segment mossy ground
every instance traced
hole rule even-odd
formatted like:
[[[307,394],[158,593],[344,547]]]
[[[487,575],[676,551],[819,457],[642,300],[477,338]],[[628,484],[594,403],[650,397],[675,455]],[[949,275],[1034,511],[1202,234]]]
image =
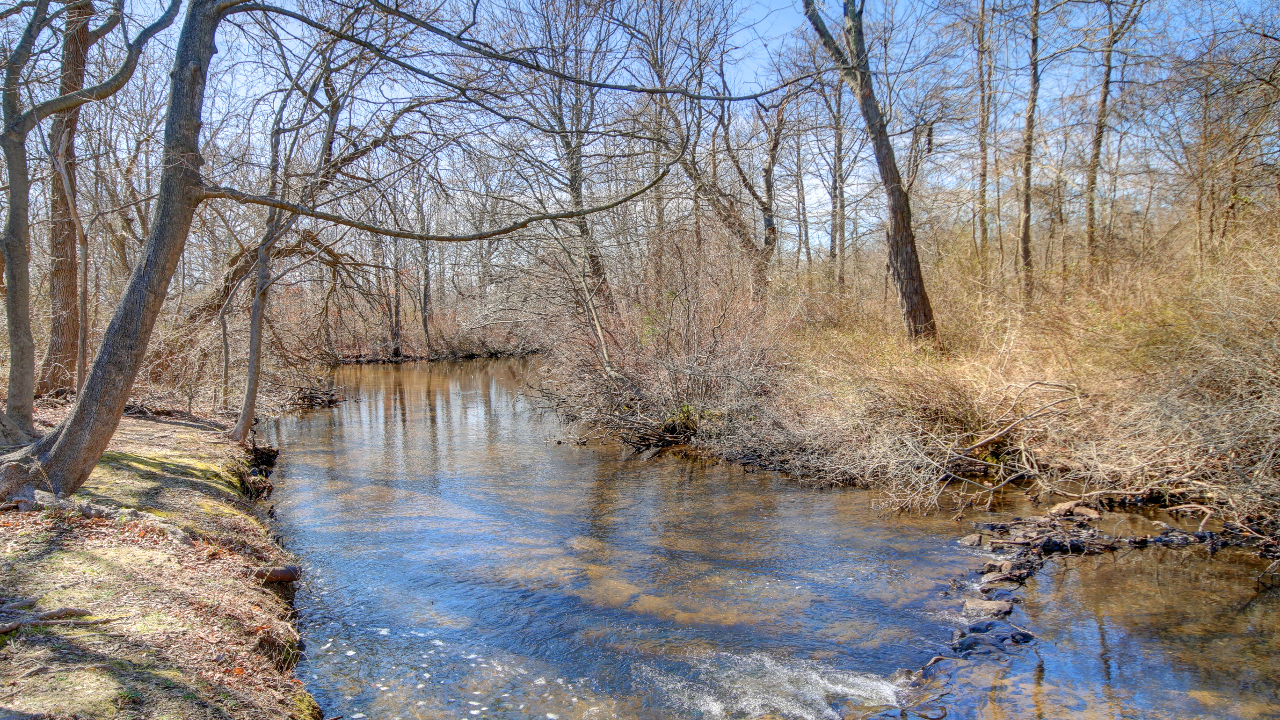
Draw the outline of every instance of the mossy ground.
[[[106,506],[136,509],[157,518],[120,522],[49,511],[0,513],[0,605],[34,599],[33,613],[72,607],[92,613],[81,620],[109,620],[103,624],[24,627],[0,637],[0,718],[319,718],[318,709],[290,673],[297,641],[289,605],[270,589],[242,574],[244,568],[285,563],[289,558],[271,540],[253,505],[242,496],[234,466],[244,461],[237,447],[220,438],[217,425],[196,419],[126,417],[90,480],[75,498]],[[187,540],[166,531],[172,525],[182,529]]]

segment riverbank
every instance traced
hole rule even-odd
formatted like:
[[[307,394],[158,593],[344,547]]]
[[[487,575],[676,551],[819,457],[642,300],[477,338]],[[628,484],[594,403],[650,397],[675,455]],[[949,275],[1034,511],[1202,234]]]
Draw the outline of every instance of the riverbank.
[[[221,437],[222,426],[191,416],[124,418],[93,475],[72,501],[89,504],[93,517],[67,509],[0,513],[0,625],[21,624],[0,638],[0,718],[250,718],[273,717],[319,720],[320,710],[291,673],[302,650],[286,588],[253,578],[246,570],[286,565],[291,557],[271,539],[263,507],[249,499],[250,486],[263,487],[250,474],[245,453]]]
[[[943,288],[938,343],[908,340],[894,305],[870,295],[794,291],[766,307],[738,300],[679,317],[623,310],[607,370],[591,347],[560,342],[542,364],[543,394],[590,436],[610,435],[640,450],[683,443],[746,465],[781,471],[814,485],[853,485],[878,491],[887,510],[955,515],[966,508],[989,508],[997,494],[1017,488],[1045,507],[1069,499],[1105,507],[1164,507],[1205,522],[1206,530],[1228,529],[1266,539],[1258,545],[1270,557],[1280,557],[1280,423],[1280,363],[1273,317],[1280,293],[1261,268],[1245,274],[1211,273],[1095,289],[1034,305],[1008,306],[964,289]]]

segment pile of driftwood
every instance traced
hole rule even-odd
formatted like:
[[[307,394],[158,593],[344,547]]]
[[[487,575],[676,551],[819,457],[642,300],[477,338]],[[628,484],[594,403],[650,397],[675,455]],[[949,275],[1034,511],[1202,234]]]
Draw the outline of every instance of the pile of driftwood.
[[[283,407],[287,409],[312,409],[333,407],[345,398],[339,388],[327,388],[311,386],[306,387],[294,386],[283,402]]]

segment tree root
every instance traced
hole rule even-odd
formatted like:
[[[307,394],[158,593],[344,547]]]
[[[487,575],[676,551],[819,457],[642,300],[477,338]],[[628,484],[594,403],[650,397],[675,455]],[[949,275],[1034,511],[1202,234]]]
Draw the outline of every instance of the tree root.
[[[88,616],[93,614],[87,610],[72,608],[60,608],[23,619],[0,624],[0,634],[5,634],[23,627],[63,625],[80,626],[97,625],[112,622],[119,618],[106,618],[95,620],[76,620],[68,619]]]

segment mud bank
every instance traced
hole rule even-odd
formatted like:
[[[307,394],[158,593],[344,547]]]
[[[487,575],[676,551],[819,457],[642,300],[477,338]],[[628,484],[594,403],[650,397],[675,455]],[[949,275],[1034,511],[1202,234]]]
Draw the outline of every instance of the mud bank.
[[[289,584],[265,582],[263,569],[288,565],[291,559],[270,537],[265,507],[252,499],[268,492],[269,484],[242,450],[220,437],[221,427],[197,418],[125,418],[87,485],[72,499],[41,510],[0,512],[0,628],[18,625],[0,637],[0,718],[289,718],[319,720],[319,708],[292,674],[302,649],[294,623]]]

